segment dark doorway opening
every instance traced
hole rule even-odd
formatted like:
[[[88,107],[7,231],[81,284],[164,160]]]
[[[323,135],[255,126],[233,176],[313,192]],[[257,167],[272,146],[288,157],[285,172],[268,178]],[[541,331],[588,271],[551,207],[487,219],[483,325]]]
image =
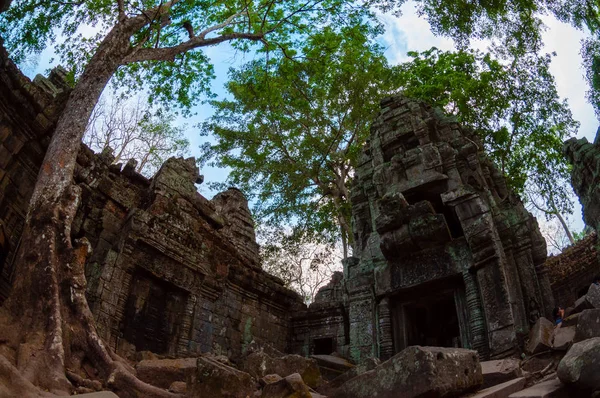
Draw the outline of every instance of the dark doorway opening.
[[[315,355],[330,355],[335,351],[334,346],[334,342],[333,338],[319,338],[312,341],[314,346],[313,353]]]
[[[393,307],[394,325],[394,344],[397,352],[412,345],[448,347],[464,347],[461,339],[460,322],[457,312],[453,290],[432,295],[419,297],[416,301],[395,302]]]
[[[169,283],[161,280],[146,271],[138,270],[133,278],[124,318],[123,336],[126,340],[135,345],[137,352],[146,350],[160,354],[175,354],[181,330],[181,326],[188,294],[184,291]]]

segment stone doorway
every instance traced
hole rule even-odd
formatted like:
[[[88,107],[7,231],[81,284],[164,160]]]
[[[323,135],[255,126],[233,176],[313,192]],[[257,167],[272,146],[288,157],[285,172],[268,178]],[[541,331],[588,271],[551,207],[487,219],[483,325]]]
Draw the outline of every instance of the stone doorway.
[[[130,293],[126,307],[122,331],[124,338],[136,347],[136,351],[148,350],[160,354],[175,354],[180,336],[188,294],[184,291],[169,283],[161,280],[146,271],[138,270],[133,277]]]
[[[407,299],[405,295],[391,298],[394,351],[398,353],[408,346],[417,345],[425,346],[458,347],[465,348],[469,346],[467,339],[467,327],[466,316],[462,306],[464,293],[459,289],[452,289],[435,292],[435,288],[412,295],[412,299]]]
[[[313,340],[313,355],[328,355],[332,354],[335,350],[334,339],[330,337],[331,338],[318,338]]]

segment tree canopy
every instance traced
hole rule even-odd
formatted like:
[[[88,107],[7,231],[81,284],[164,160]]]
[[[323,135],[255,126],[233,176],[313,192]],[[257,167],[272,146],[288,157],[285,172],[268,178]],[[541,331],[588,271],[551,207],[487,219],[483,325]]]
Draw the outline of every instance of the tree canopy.
[[[365,25],[344,28],[338,33],[329,27],[312,35],[296,57],[262,58],[249,63],[240,70],[232,70],[227,87],[233,99],[212,102],[218,112],[203,127],[205,134],[212,134],[218,139],[214,146],[208,143],[203,146],[204,154],[200,160],[205,163],[212,159],[214,165],[232,168],[228,182],[256,195],[255,215],[259,220],[273,224],[290,222],[325,235],[349,241],[351,237],[348,183],[361,145],[367,139],[369,124],[379,110],[379,99],[394,90],[393,70],[388,66],[381,47],[371,39],[378,31]]]

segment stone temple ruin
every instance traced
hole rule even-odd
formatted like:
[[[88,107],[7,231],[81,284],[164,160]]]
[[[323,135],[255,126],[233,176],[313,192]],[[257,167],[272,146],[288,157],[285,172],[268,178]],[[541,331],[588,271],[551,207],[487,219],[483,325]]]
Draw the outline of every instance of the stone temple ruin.
[[[546,246],[535,221],[515,195],[508,191],[503,178],[483,152],[482,146],[473,134],[439,112],[423,104],[398,97],[383,100],[381,113],[373,125],[370,140],[364,148],[352,190],[352,207],[355,248],[354,257],[345,260],[343,277],[337,276],[319,295],[301,320],[295,319],[295,336],[313,336],[305,342],[305,353],[314,352],[322,346],[333,348],[354,359],[373,355],[386,359],[410,345],[422,345],[471,348],[477,350],[482,358],[504,357],[514,353],[532,324],[541,316],[548,315],[554,302],[543,266],[546,255]]]
[[[169,159],[151,180],[135,172],[135,164],[113,165],[110,154],[95,154],[83,145],[74,179],[83,188],[83,198],[72,230],[73,238],[87,237],[94,248],[86,266],[89,302],[101,336],[120,354],[131,357],[140,350],[181,357],[208,351],[238,357],[252,341],[264,342],[281,351],[305,355],[338,353],[354,360],[374,356],[385,360],[410,345],[474,348],[483,359],[505,357],[515,353],[529,329],[540,316],[548,315],[554,301],[543,266],[547,248],[535,221],[515,195],[508,191],[501,175],[486,156],[475,135],[428,106],[399,97],[385,99],[357,169],[352,194],[355,254],[344,262],[344,273],[336,273],[331,282],[318,293],[316,301],[308,309],[297,295],[261,269],[251,216],[243,193],[233,188],[208,201],[195,190],[200,178],[193,159]],[[6,234],[0,267],[0,300],[8,294],[27,205],[48,140],[68,92],[59,71],[30,83],[3,54],[0,77],[7,88],[0,96],[0,219]]]

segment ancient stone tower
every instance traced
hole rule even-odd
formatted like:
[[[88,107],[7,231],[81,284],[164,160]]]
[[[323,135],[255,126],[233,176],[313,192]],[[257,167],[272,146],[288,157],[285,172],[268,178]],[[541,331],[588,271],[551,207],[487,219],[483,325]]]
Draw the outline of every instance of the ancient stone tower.
[[[482,358],[495,358],[513,354],[536,319],[548,313],[553,304],[548,281],[542,270],[547,250],[535,219],[524,208],[519,198],[508,190],[503,178],[485,154],[483,146],[471,132],[427,105],[398,96],[384,100],[357,168],[352,193],[353,230],[356,245],[353,257],[344,262],[344,278],[327,287],[322,299],[296,318],[297,346],[314,351],[329,335],[336,349],[356,359],[373,355],[386,359],[410,345],[455,346],[476,349]],[[305,341],[307,332],[315,339],[315,343]],[[312,324],[312,333],[302,326]],[[328,313],[323,307],[332,307]]]

